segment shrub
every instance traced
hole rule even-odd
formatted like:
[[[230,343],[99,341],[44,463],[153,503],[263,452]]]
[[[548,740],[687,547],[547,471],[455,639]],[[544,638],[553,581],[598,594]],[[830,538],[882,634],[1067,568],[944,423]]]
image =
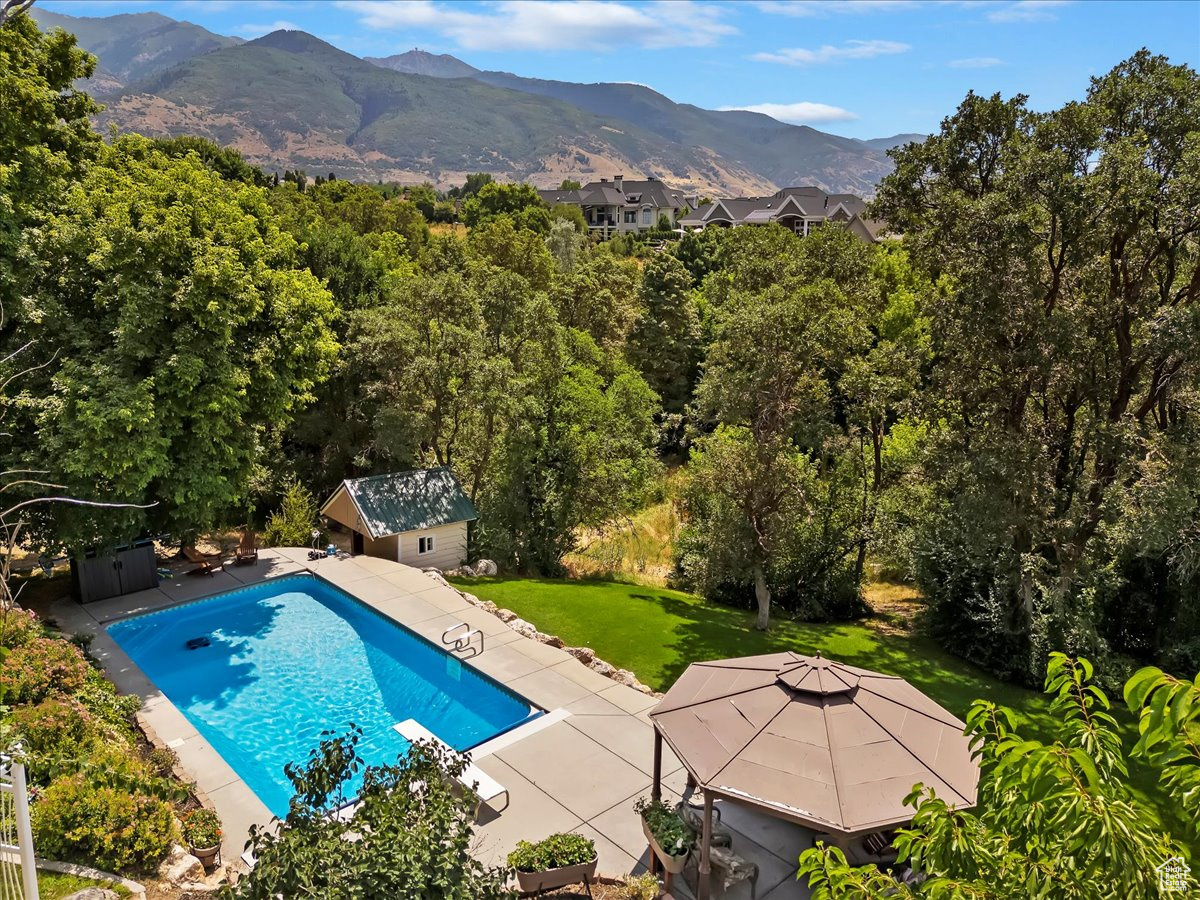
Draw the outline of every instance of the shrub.
[[[14,606],[6,608],[0,606],[0,648],[12,649],[23,646],[31,640],[42,635],[43,630],[40,622],[34,613]]]
[[[146,871],[152,869],[164,858],[176,836],[174,815],[171,806],[164,801],[112,787],[91,785],[81,773],[58,779],[43,791],[31,810],[35,844],[40,854],[50,858],[77,861],[112,871]]]
[[[94,668],[89,667],[83,686],[73,695],[97,721],[98,725],[105,731],[120,734],[129,738],[133,737],[134,717],[142,702],[136,695],[123,695],[118,693],[116,687]]]
[[[199,808],[186,815],[183,820],[183,839],[193,847],[200,848],[207,848],[216,846],[220,843],[222,834],[220,819],[214,811],[206,808]]]
[[[96,725],[90,714],[72,698],[48,698],[36,705],[18,707],[13,713],[13,724],[26,749],[33,756],[36,769],[38,757],[52,761],[59,758],[74,758],[85,754],[96,736]]]
[[[311,533],[317,520],[318,508],[315,498],[309,490],[293,480],[286,488],[280,509],[270,516],[263,537],[263,543],[267,546],[308,546],[312,539]]]
[[[661,893],[658,878],[647,872],[637,875],[627,875],[621,888],[621,895],[629,900],[657,900]]]
[[[578,834],[570,833],[555,833],[536,843],[522,840],[508,856],[507,861],[509,866],[523,872],[536,872],[590,862],[596,855],[594,842]]]
[[[8,702],[38,703],[53,693],[72,693],[83,686],[90,669],[79,648],[64,640],[36,636],[10,652],[0,664],[0,689]]]
[[[648,801],[641,797],[635,804],[634,809],[645,821],[649,829],[664,852],[672,856],[678,856],[690,851],[694,841],[693,833],[675,812],[660,802]]]

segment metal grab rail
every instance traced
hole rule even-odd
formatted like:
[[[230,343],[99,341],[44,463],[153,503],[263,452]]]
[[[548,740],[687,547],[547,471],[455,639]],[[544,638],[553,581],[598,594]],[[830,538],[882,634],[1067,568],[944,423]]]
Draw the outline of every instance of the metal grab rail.
[[[482,631],[470,628],[469,623],[461,622],[450,626],[444,630],[441,636],[441,642],[445,645],[449,646],[452,652],[459,653],[471,650],[472,657],[483,653],[485,648],[485,637]],[[460,629],[467,629],[462,633],[451,638],[451,633]],[[472,640],[478,637],[478,645],[473,645]]]

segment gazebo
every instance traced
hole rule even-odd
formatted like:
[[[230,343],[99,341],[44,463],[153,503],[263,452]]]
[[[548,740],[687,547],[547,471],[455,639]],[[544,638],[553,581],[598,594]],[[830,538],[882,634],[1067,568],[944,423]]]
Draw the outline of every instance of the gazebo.
[[[699,867],[699,900],[708,900],[713,802],[718,797],[833,836],[835,843],[909,823],[913,811],[903,801],[917,782],[933,790],[953,808],[974,807],[979,771],[961,721],[904,680],[827,659],[784,653],[691,664],[649,715],[655,731],[652,799],[660,800],[662,744],[666,741],[704,796]]]

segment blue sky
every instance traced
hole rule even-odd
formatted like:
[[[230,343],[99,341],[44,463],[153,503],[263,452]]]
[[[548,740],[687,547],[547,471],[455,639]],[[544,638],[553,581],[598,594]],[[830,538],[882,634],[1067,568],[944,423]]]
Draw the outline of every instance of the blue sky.
[[[1032,107],[1047,109],[1084,95],[1090,76],[1101,74],[1144,45],[1178,63],[1200,66],[1200,2],[1124,2],[1044,0],[940,0],[741,0],[734,2],[679,0],[600,2],[593,0],[454,2],[430,0],[39,0],[39,6],[68,14],[97,16],[152,10],[199,24],[215,32],[253,38],[279,28],[300,28],[357,55],[389,55],[415,47],[456,56],[480,68],[566,81],[621,81],[645,84],[676,100],[708,108],[755,108],[784,120],[858,138],[933,131],[968,91],[1029,94]]]

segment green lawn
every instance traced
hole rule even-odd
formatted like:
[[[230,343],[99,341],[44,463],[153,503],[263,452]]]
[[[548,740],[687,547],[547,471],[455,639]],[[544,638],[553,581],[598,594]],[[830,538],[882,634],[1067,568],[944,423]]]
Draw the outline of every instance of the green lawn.
[[[777,619],[767,633],[755,631],[753,613],[707,603],[699,597],[681,592],[620,582],[506,578],[451,578],[458,587],[513,611],[545,632],[560,636],[569,646],[588,646],[609,663],[633,671],[645,684],[664,692],[691,662],[790,650],[807,655],[819,652],[827,658],[905,678],[961,718],[976,698],[986,698],[1015,710],[1021,731],[1029,737],[1047,738],[1054,730],[1046,696],[999,680],[944,651],[928,639],[919,636],[882,634],[862,624],[809,624]],[[1153,772],[1136,764],[1131,772],[1135,791],[1157,809],[1164,802]],[[1184,829],[1172,816],[1171,832],[1182,840]],[[1136,738],[1131,716],[1127,744]]]
[[[72,875],[38,871],[38,887],[40,900],[59,900],[89,887],[102,887],[114,891],[121,897],[129,897],[129,891],[121,885],[107,882],[99,882]]]

